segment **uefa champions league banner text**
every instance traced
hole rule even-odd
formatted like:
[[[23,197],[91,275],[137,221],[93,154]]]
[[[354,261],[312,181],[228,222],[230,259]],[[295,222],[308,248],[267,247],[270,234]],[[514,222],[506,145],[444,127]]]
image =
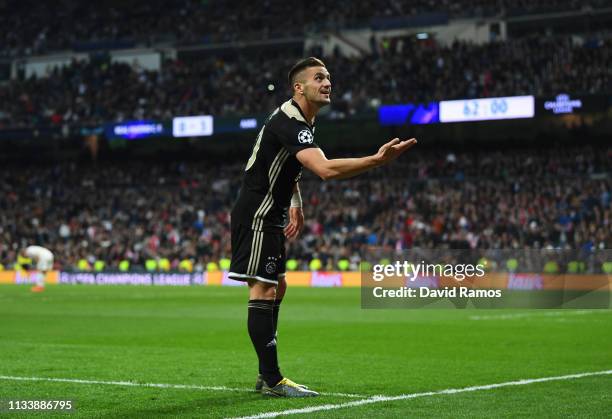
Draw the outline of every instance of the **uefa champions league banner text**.
[[[415,249],[398,253],[389,249],[371,248],[361,256],[360,271],[287,271],[287,281],[291,286],[318,287],[361,287],[361,308],[610,308],[612,251],[554,250],[435,250]],[[246,286],[243,282],[232,280],[225,271],[187,273],[183,272],[112,272],[77,272],[49,271],[45,277],[46,284],[134,285],[147,286]],[[0,284],[34,284],[41,273],[34,271],[0,271]]]

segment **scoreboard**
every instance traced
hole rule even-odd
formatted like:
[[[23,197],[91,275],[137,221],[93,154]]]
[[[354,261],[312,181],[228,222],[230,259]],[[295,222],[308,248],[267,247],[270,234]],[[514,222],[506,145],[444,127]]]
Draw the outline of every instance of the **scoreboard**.
[[[509,97],[502,97],[458,100],[442,101],[439,104],[439,118],[441,123],[456,122],[462,122],[527,118],[533,118],[535,114],[535,100],[534,96],[513,96]]]

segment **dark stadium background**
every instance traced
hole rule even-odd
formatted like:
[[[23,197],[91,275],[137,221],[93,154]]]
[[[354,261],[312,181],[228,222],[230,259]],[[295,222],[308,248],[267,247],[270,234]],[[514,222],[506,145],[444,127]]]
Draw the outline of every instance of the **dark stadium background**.
[[[56,282],[81,283],[77,273],[191,273],[191,283],[200,272],[222,272],[231,255],[229,212],[239,190],[243,169],[265,117],[291,95],[285,74],[300,57],[320,56],[332,75],[332,105],[317,117],[315,140],[330,158],[370,155],[391,138],[418,138],[419,144],[394,163],[349,180],[324,182],[305,170],[301,185],[306,223],[302,236],[287,246],[290,272],[358,272],[372,246],[399,252],[417,248],[438,249],[571,251],[581,255],[608,255],[612,244],[612,2],[605,0],[571,0],[327,1],[311,2],[216,0],[53,2],[0,0],[0,284],[1,299],[0,337],[6,338],[10,363],[0,363],[0,376],[77,377],[61,369],[43,373],[50,360],[43,350],[28,368],[17,356],[26,340],[19,330],[41,333],[41,320],[55,312],[74,319],[88,309],[75,301],[104,300],[120,311],[124,297],[136,317],[145,315],[138,303],[141,291],[168,313],[184,304],[197,312],[198,302],[217,297],[231,308],[235,329],[240,330],[244,291],[210,286],[175,290],[73,288],[69,285],[50,285],[39,302],[22,284],[30,281],[19,265],[18,251],[30,244],[44,245],[55,253]],[[529,368],[526,360],[511,362],[527,378],[603,370],[611,366],[609,316],[598,312],[588,331],[573,320],[566,330],[538,324],[557,344],[552,368]],[[525,118],[473,121],[480,99],[533,96],[534,115]],[[343,318],[342,308],[359,310],[359,297],[353,290],[293,289],[298,305],[324,307],[327,296],[341,307],[329,317]],[[185,407],[165,411],[163,404],[132,411],[133,415],[164,413],[219,416],[242,415],[292,407],[286,404],[259,405],[251,398],[248,406],[202,412]],[[593,411],[561,407],[550,414],[598,416],[610,413],[609,380],[600,385],[594,378],[589,395]],[[577,258],[561,259],[555,274],[611,275],[612,261],[601,257],[583,267]],[[173,136],[173,118],[205,115],[214,118],[212,135]],[[164,371],[139,376],[135,352],[123,360],[131,375],[116,379],[200,384]],[[52,383],[38,389],[0,380],[0,397],[59,396]],[[411,392],[400,379],[386,387],[381,377],[344,377],[358,384],[355,393],[371,394],[366,384],[374,378],[378,395]],[[81,394],[67,385],[61,390],[86,400],[84,414],[117,414],[94,393]],[[602,349],[582,368],[567,355],[579,338]],[[464,100],[464,122],[440,123],[440,101]],[[450,386],[472,385],[521,378],[499,375],[490,379],[461,370]],[[473,411],[466,400],[459,408],[449,401],[439,416],[451,416],[457,407],[463,415],[487,415],[491,406],[481,402]],[[78,377],[114,379],[104,371],[112,362],[107,359]],[[219,372],[209,384],[245,388],[240,371],[235,382]],[[418,315],[412,326],[453,322],[452,317]],[[195,344],[198,334],[190,330],[194,352],[184,356],[197,366],[196,346],[209,355],[206,342]],[[556,403],[538,392],[520,403],[543,403],[543,409]],[[95,313],[74,327],[106,327]],[[503,328],[482,336],[482,344],[508,336]],[[396,318],[378,313],[377,321],[394,331]],[[380,122],[385,106],[411,105],[388,111],[393,122]],[[231,337],[216,329],[209,337],[232,343]],[[58,325],[48,342],[65,343]],[[539,334],[533,330],[518,345],[530,345]],[[99,339],[86,333],[75,338],[94,345]],[[151,134],[127,139],[135,127]],[[406,414],[405,405],[388,412],[388,416]],[[308,324],[314,328],[326,319],[315,315]],[[216,319],[219,312],[205,311],[204,320]],[[164,324],[159,339],[176,329]],[[121,342],[123,333],[109,334],[109,340]],[[442,381],[431,380],[434,389],[446,388]],[[354,392],[340,380],[338,391]],[[301,321],[288,322],[298,334]],[[361,416],[386,413],[356,410]],[[367,310],[355,316],[368,323]],[[420,373],[433,374],[425,362]],[[163,365],[164,352],[153,358]],[[420,414],[432,415],[423,404]],[[358,323],[347,328],[362,332]],[[552,111],[563,103],[570,108]],[[141,389],[136,397],[149,397]]]

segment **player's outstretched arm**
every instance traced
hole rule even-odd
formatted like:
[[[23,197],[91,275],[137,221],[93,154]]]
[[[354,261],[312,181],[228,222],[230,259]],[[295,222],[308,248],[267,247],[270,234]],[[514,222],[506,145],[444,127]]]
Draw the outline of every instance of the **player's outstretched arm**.
[[[299,151],[296,156],[303,166],[314,172],[323,180],[338,179],[344,179],[353,177],[368,170],[391,162],[418,142],[413,138],[409,140],[400,141],[398,137],[381,146],[376,154],[359,158],[327,159],[322,150],[318,148],[310,148]]]

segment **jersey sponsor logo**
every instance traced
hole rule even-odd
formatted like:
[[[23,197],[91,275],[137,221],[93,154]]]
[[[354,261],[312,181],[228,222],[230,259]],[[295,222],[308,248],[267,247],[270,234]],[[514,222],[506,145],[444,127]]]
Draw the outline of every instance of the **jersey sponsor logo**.
[[[306,129],[302,130],[298,133],[298,142],[301,144],[311,144],[313,141],[313,136],[312,134],[309,130]]]

